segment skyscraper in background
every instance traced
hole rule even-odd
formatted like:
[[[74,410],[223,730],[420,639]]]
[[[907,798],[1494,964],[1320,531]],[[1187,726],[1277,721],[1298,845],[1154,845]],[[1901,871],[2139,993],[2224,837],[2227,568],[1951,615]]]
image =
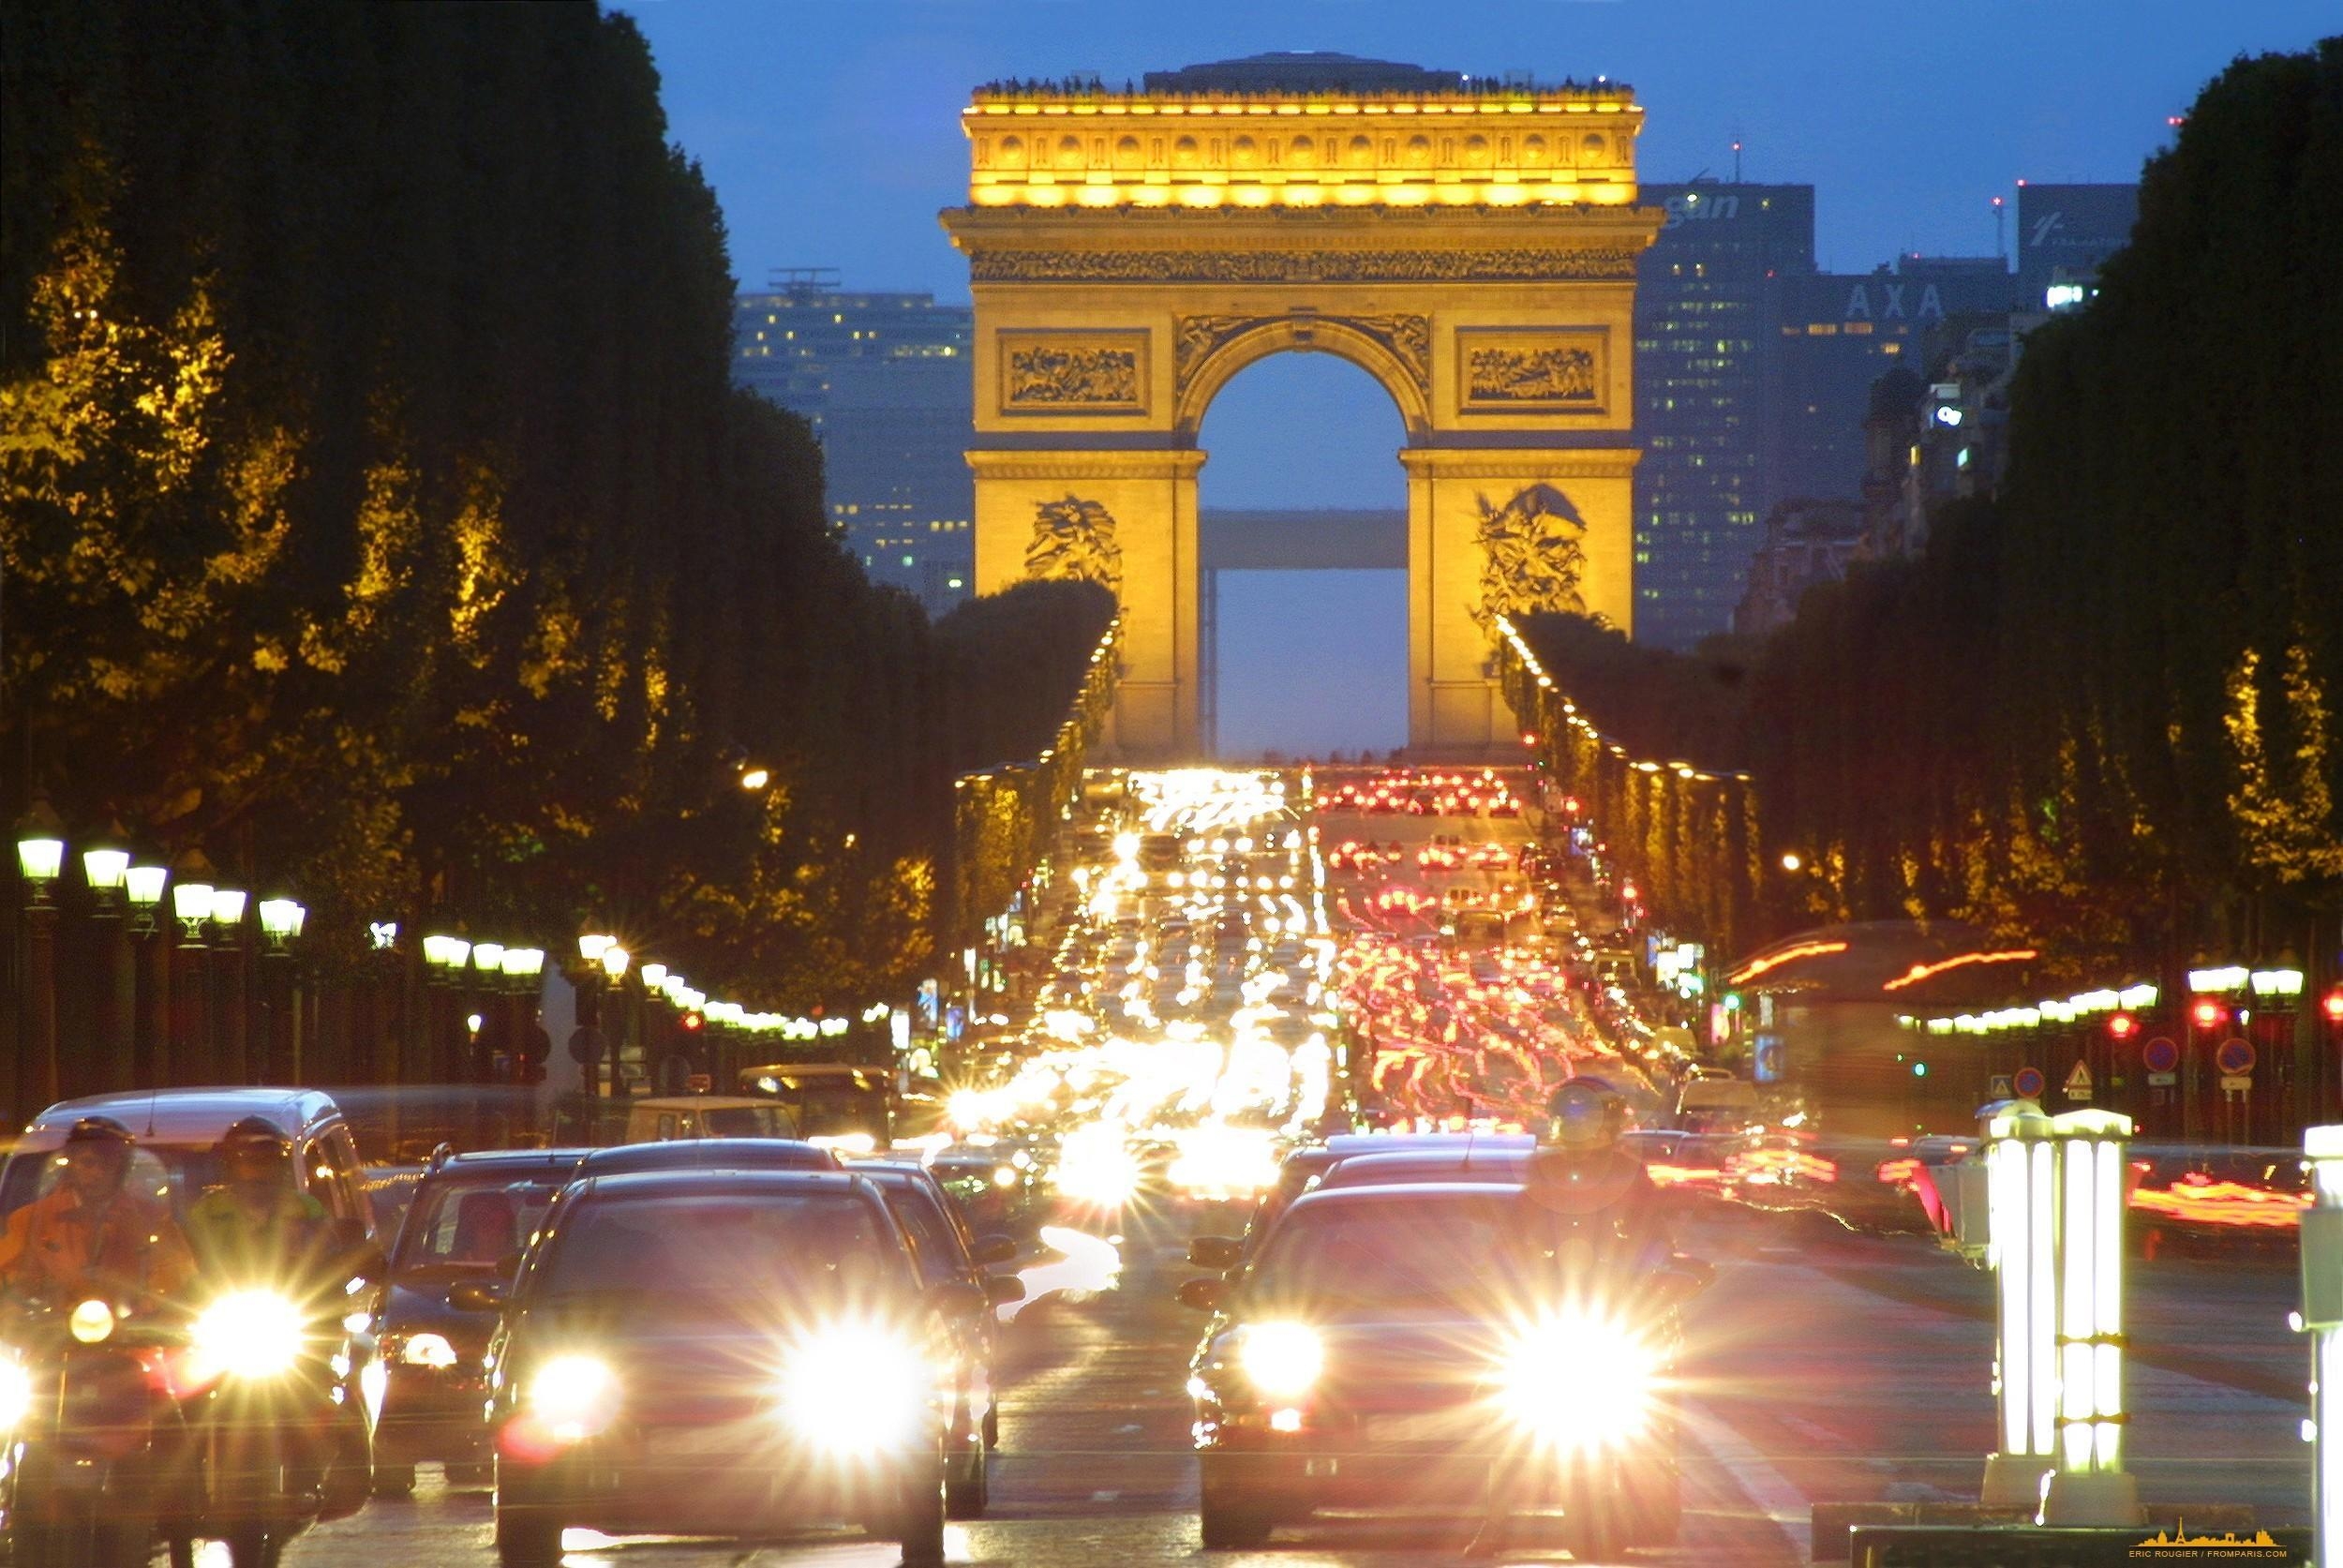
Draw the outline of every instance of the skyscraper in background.
[[[2035,311],[2083,303],[2093,287],[2100,262],[2127,244],[2138,215],[2139,187],[2135,184],[2022,185],[2018,192],[2018,278],[2023,309]],[[2050,298],[2050,290],[2061,286],[2074,291]]]
[[[822,444],[829,520],[873,580],[909,590],[935,615],[968,596],[973,566],[973,479],[964,458],[973,424],[970,356],[972,312],[966,306],[939,306],[929,293],[843,292],[827,268],[777,272],[772,288],[738,295],[735,310],[734,381],[807,418]]]
[[[1768,468],[1775,444],[1778,404],[1772,394],[1780,331],[1781,281],[1814,273],[1814,194],[1813,186],[1705,182],[1642,185],[1642,201],[1665,210],[1665,224],[1639,264],[1635,326],[1637,435],[1644,453],[1635,479],[1636,637],[1663,647],[1682,648],[1728,628],[1770,499]]]

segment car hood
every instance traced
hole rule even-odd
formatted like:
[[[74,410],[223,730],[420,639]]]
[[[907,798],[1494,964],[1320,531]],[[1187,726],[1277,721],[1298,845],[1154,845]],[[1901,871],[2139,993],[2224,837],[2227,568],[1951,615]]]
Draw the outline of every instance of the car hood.
[[[460,1352],[478,1357],[494,1333],[499,1319],[494,1312],[461,1311],[447,1304],[447,1292],[456,1283],[493,1277],[478,1271],[455,1272],[432,1271],[429,1275],[402,1276],[392,1280],[380,1316],[382,1334],[408,1336],[427,1331],[441,1335]]]

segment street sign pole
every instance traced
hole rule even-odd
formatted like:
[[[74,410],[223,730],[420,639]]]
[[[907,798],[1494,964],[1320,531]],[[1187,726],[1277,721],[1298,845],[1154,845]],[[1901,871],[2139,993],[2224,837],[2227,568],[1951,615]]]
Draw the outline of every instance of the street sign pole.
[[[2312,1177],[2313,1207],[2302,1216],[2300,1241],[2303,1301],[2300,1324],[2312,1337],[2312,1417],[2306,1426],[2314,1445],[2314,1562],[2328,1565],[2343,1564],[2343,1124],[2306,1128],[2304,1144]]]

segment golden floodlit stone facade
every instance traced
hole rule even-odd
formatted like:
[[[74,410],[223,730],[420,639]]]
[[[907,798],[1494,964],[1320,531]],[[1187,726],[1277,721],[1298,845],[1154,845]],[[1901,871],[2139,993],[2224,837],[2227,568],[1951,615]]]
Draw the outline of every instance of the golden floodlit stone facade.
[[[970,204],[941,216],[970,263],[976,319],[976,590],[992,592],[1031,575],[1089,575],[1122,599],[1124,665],[1112,741],[1126,759],[1186,759],[1199,753],[1197,435],[1216,392],[1246,366],[1280,351],[1331,351],[1366,369],[1401,412],[1410,520],[1410,738],[1420,755],[1473,754],[1511,741],[1516,727],[1491,676],[1490,619],[1542,608],[1577,608],[1632,631],[1632,325],[1635,263],[1660,216],[1636,204],[1634,147],[1642,114],[1625,87],[1493,85],[1361,61],[1351,76],[1379,85],[1329,87],[1318,56],[1230,63],[1239,86],[1182,71],[1119,93],[1092,82],[984,87],[963,115],[971,152]]]

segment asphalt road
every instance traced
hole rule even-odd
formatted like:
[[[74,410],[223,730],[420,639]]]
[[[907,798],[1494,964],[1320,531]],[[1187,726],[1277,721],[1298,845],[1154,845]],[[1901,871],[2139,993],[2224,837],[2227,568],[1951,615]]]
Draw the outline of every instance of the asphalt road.
[[[1686,1217],[1680,1245],[1718,1264],[1718,1281],[1690,1310],[1684,1540],[1674,1552],[1638,1554],[1637,1562],[1694,1568],[1768,1568],[1808,1561],[1810,1510],[1819,1501],[1972,1500],[1992,1439],[1990,1280],[1919,1239],[1852,1235],[1820,1214],[1773,1215],[1709,1206]],[[1003,1441],[988,1518],[949,1530],[951,1561],[1019,1568],[1109,1568],[1196,1561],[1244,1568],[1385,1568],[1466,1561],[1477,1522],[1467,1515],[1343,1516],[1281,1531],[1264,1551],[1206,1554],[1199,1548],[1184,1376],[1201,1319],[1172,1302],[1187,1234],[1231,1228],[1225,1218],[1187,1209],[1131,1220],[1121,1290],[1081,1301],[1043,1292],[1066,1273],[1028,1272],[1037,1296],[1010,1325],[1003,1380]],[[2299,1440],[2306,1351],[2284,1325],[2297,1287],[2288,1261],[2237,1257],[2142,1262],[2133,1273],[2128,1456],[2150,1502],[2250,1502],[2269,1525],[2303,1522],[2309,1507],[2308,1447]],[[410,1501],[379,1502],[295,1544],[286,1567],[493,1562],[489,1493],[449,1490],[429,1469]],[[759,1543],[609,1542],[573,1533],[571,1565],[883,1565],[898,1555],[846,1530]],[[1521,823],[1377,817],[1329,820],[1325,835],[1419,843],[1439,831],[1515,841]],[[1478,1562],[1565,1562],[1556,1532],[1533,1531]]]
[[[1991,1321],[1984,1278],[1920,1243],[1828,1235],[1806,1222],[1729,1213],[1688,1223],[1685,1243],[1719,1263],[1719,1283],[1694,1307],[1686,1532],[1677,1551],[1638,1555],[1637,1562],[1739,1568],[1805,1561],[1809,1509],[1817,1501],[1971,1498],[1991,1437]],[[1180,1240],[1201,1217],[1169,1214],[1133,1230],[1122,1290],[1080,1304],[1051,1297],[1029,1307],[1012,1326],[1003,1435],[990,1517],[951,1530],[951,1561],[1021,1568],[1092,1568],[1191,1561],[1291,1568],[1376,1568],[1465,1561],[1475,1525],[1469,1516],[1344,1516],[1282,1531],[1262,1552],[1201,1554],[1182,1381],[1200,1320],[1170,1300],[1170,1288],[1186,1275]],[[2302,1347],[2283,1327],[2293,1282],[2284,1269],[2186,1263],[2143,1267],[2136,1283],[2141,1342],[2131,1376],[2133,1462],[2149,1501],[2253,1502],[2270,1523],[2301,1522],[2308,1505],[2307,1447],[2300,1441]],[[286,1563],[476,1565],[492,1561],[488,1493],[450,1491],[428,1473],[411,1502],[381,1502],[297,1542]],[[848,1531],[754,1544],[572,1541],[572,1565],[888,1565],[896,1554]],[[1474,1561],[1515,1563],[1568,1561],[1560,1545],[1533,1531],[1516,1546]]]

